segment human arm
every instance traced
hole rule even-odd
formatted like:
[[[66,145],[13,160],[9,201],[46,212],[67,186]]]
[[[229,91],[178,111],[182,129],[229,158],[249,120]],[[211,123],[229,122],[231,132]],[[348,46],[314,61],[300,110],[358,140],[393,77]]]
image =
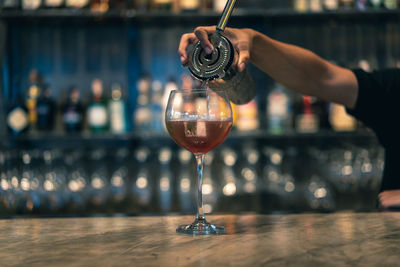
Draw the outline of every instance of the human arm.
[[[243,71],[247,64],[250,62],[267,74],[273,79],[290,89],[306,95],[316,96],[326,101],[342,104],[349,108],[354,108],[356,102],[358,90],[357,80],[354,74],[351,70],[337,66],[325,60],[308,50],[297,46],[280,42],[251,29],[240,29],[226,28],[224,33],[230,40],[239,54],[239,59],[237,65],[238,71]],[[193,33],[183,35],[181,41],[178,51],[183,65],[188,64],[188,58],[186,50],[189,44],[194,43],[199,40],[206,51],[212,51],[212,45],[208,39],[208,34],[215,33],[215,27],[197,27]]]

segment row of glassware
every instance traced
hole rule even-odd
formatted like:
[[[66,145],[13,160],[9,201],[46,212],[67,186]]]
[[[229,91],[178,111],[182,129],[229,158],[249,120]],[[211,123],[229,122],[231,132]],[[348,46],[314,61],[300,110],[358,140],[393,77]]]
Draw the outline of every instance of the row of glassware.
[[[0,215],[21,214],[68,214],[125,213],[132,214],[177,212],[190,214],[194,212],[197,181],[193,156],[188,151],[167,146],[156,149],[145,146],[134,149],[119,148],[114,151],[102,149],[38,150],[7,150],[0,152]],[[261,148],[253,144],[246,143],[243,147],[232,147],[224,145],[206,155],[202,188],[205,212],[244,212],[303,211],[312,210],[331,211],[346,208],[374,208],[369,199],[374,198],[380,182],[384,161],[382,148],[376,147],[339,147],[321,150],[315,147],[303,149],[292,147],[279,147],[265,146]],[[343,203],[344,195],[353,200],[349,203]]]

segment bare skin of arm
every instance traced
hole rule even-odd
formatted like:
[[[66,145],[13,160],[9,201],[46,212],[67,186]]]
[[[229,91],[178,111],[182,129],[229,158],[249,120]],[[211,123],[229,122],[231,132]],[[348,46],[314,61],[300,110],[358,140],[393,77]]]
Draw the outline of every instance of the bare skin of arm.
[[[241,29],[225,28],[224,35],[229,38],[235,48],[239,53],[239,59],[236,67],[238,71],[243,71],[249,62],[250,62],[267,74],[273,79],[290,89],[305,95],[315,96],[326,101],[341,104],[349,108],[354,108],[356,103],[358,92],[358,83],[356,78],[351,70],[337,66],[323,59],[312,52],[297,46],[280,42],[251,29]],[[202,47],[210,54],[213,48],[207,36],[217,31],[215,26],[208,27],[199,27],[195,29],[193,33],[184,34],[181,39],[178,51],[182,64],[187,66],[188,60],[187,49],[189,45],[194,43],[200,40]],[[400,190],[389,190],[379,193],[379,200],[381,208],[385,209],[391,206],[400,206]]]
[[[237,65],[238,71],[243,71],[246,66],[250,62],[267,74],[273,79],[290,89],[305,95],[314,96],[329,102],[333,102],[344,105],[349,108],[353,108],[356,102],[358,90],[358,86],[356,78],[351,70],[337,66],[325,60],[308,50],[299,47],[274,40],[265,35],[251,29],[240,29],[226,28],[224,33],[230,40],[239,54],[239,59]],[[199,27],[195,29],[194,33],[185,34],[182,37],[178,52],[181,58],[182,64],[187,65],[188,58],[186,50],[189,45],[200,40],[201,44],[206,51],[212,51],[212,46],[207,35],[215,32],[215,27]]]

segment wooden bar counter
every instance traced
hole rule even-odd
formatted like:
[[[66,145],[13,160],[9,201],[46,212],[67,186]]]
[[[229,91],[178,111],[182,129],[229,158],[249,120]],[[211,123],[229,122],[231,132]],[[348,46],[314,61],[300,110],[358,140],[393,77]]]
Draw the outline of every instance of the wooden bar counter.
[[[194,236],[178,234],[174,231],[178,225],[192,222],[194,216],[130,217],[60,218],[0,219],[0,266],[220,266],[395,266],[400,266],[400,213],[342,213],[320,214],[258,215],[228,215],[208,216],[208,220],[213,223],[226,226],[227,234],[216,236]]]

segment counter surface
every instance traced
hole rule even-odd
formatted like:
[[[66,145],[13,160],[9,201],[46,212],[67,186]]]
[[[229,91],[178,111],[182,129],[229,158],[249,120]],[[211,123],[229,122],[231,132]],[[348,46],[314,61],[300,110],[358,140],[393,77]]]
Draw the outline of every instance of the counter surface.
[[[226,226],[227,234],[218,236],[193,236],[178,234],[174,231],[178,225],[192,222],[193,216],[137,217],[64,218],[4,219],[0,220],[0,266],[20,265],[27,266],[179,266],[183,265],[198,266],[219,266],[223,265],[244,266],[280,266],[284,265],[331,266],[361,265],[374,266],[398,266],[400,262],[400,213],[333,213],[329,214],[252,215],[232,215],[208,216],[208,220],[213,223]]]

